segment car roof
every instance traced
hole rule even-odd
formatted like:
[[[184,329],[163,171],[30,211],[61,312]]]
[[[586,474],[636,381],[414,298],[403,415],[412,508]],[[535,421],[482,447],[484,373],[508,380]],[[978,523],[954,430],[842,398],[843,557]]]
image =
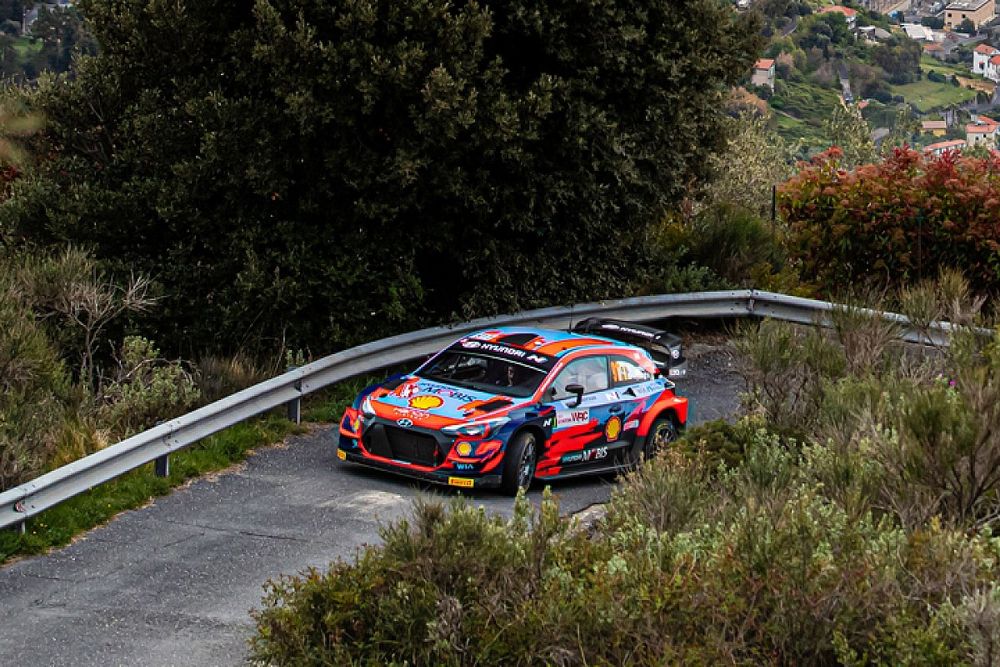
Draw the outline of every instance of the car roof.
[[[632,345],[600,336],[578,334],[565,331],[528,327],[499,327],[485,330],[469,335],[468,339],[500,343],[530,352],[536,352],[556,358],[561,358],[571,353],[584,349],[614,347],[629,349],[639,349]]]

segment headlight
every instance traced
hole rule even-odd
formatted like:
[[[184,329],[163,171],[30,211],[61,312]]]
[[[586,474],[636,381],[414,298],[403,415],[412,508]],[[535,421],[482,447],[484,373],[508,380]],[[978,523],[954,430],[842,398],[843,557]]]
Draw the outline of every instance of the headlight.
[[[370,395],[366,396],[361,405],[361,413],[368,417],[375,417],[375,412],[372,404]]]
[[[500,428],[511,420],[506,417],[502,417],[489,420],[443,427],[441,430],[445,435],[483,438],[487,437],[491,431]]]

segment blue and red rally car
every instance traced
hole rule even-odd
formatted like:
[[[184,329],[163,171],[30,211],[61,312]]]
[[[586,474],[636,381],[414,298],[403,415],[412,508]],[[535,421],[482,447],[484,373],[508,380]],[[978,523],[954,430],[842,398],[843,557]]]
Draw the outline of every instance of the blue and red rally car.
[[[512,496],[536,479],[547,480],[615,471],[634,465],[674,439],[687,422],[688,399],[675,395],[670,376],[682,376],[686,368],[678,337],[632,323],[593,319],[582,322],[573,333],[543,329],[499,328],[467,335],[429,359],[412,374],[395,377],[364,390],[344,413],[339,430],[338,458],[438,483],[467,488],[498,487]]]

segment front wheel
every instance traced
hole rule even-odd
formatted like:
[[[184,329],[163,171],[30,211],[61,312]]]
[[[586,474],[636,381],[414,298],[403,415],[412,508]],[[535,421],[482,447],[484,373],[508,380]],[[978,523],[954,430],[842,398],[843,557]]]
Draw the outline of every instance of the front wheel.
[[[501,482],[501,489],[505,495],[516,496],[520,489],[527,489],[533,480],[537,460],[538,450],[537,439],[535,435],[529,431],[522,431],[510,443],[505,459]]]
[[[653,423],[647,436],[643,449],[643,456],[645,460],[649,460],[659,452],[667,448],[667,446],[678,438],[678,433],[676,425],[672,419],[668,417],[659,417]]]

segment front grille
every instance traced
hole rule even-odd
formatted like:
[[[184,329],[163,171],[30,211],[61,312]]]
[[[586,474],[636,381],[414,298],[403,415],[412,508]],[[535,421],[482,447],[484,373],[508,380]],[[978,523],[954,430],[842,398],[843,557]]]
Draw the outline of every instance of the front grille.
[[[429,466],[436,466],[441,464],[441,456],[437,441],[433,436],[391,426],[379,425],[372,426],[364,435],[363,440],[366,449],[373,454],[384,457]]]

